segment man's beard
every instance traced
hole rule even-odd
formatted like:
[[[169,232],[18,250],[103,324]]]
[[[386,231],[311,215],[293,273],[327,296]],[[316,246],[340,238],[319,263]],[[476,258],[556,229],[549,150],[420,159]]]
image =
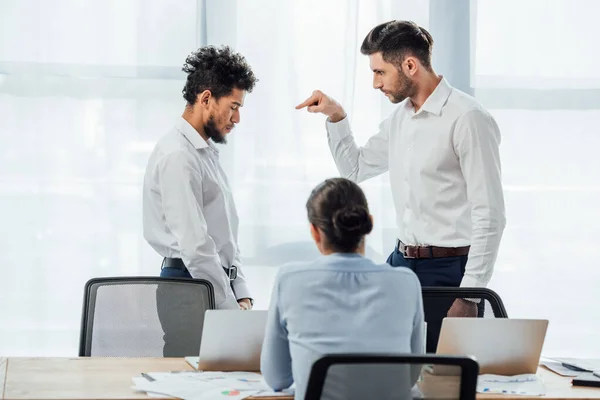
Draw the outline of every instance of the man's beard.
[[[414,96],[417,92],[417,87],[415,83],[402,71],[398,69],[399,75],[399,89],[389,92],[390,96],[390,101],[394,104],[400,103],[406,99],[406,98]]]
[[[203,128],[206,135],[216,143],[222,144],[226,144],[227,140],[224,134],[219,131],[214,120],[214,116],[213,118],[212,114],[206,124],[204,124]]]

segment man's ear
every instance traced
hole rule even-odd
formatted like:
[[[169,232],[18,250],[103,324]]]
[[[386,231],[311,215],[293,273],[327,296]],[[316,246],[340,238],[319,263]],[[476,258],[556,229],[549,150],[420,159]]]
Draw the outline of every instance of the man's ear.
[[[212,94],[210,91],[211,90],[206,90],[197,95],[197,100],[200,104],[200,106],[204,107],[208,107],[209,102],[210,98],[211,100]]]
[[[407,71],[407,75],[411,76],[415,75],[418,69],[419,64],[415,58],[411,56],[410,56],[405,59],[404,64]]]

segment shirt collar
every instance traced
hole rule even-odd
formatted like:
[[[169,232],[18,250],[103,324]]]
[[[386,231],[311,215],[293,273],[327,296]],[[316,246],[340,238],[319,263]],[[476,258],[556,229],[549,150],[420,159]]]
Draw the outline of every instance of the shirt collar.
[[[426,100],[419,111],[423,110],[434,114],[440,116],[442,109],[451,93],[452,88],[444,77],[442,78],[437,86],[431,94]]]
[[[177,130],[184,135],[191,144],[197,149],[201,149],[209,147],[218,153],[218,150],[212,140],[205,141],[196,130],[188,121],[181,117],[176,126]]]

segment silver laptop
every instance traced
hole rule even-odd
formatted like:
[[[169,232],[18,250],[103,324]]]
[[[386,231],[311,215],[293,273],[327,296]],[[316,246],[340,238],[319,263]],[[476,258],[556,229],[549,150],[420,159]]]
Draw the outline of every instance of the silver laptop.
[[[536,373],[548,325],[548,320],[532,319],[484,318],[444,318],[441,329],[436,353],[446,355],[470,355],[475,357],[480,367],[480,374],[515,375],[529,373]],[[442,368],[436,365],[434,373],[439,374],[453,374],[457,372],[451,368]]]
[[[205,314],[199,357],[186,357],[186,361],[197,369],[207,371],[260,371],[260,357],[267,319],[267,310],[207,310]]]

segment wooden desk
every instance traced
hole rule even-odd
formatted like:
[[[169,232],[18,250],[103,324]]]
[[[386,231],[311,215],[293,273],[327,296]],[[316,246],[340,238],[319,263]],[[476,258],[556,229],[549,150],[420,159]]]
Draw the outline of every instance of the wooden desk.
[[[81,399],[103,399],[110,400],[117,399],[121,400],[132,399],[152,399],[142,392],[137,392],[132,389],[133,384],[132,377],[138,376],[143,372],[180,371],[193,369],[181,358],[9,358],[7,363],[6,376],[4,384],[3,399]],[[292,400],[292,397],[276,397],[270,399],[281,400]],[[269,397],[261,397],[260,400],[269,400]]]
[[[130,388],[133,384],[131,378],[143,372],[150,372],[191,370],[190,366],[182,359],[176,358],[12,358],[6,359],[0,358],[0,390],[3,399],[100,399],[104,400],[151,399],[144,393],[136,392]],[[570,378],[562,377],[540,366],[538,374],[545,382],[547,392],[546,396],[540,397],[497,395],[477,395],[478,399],[528,400],[563,399],[600,399],[600,388],[572,387]],[[456,378],[425,374],[424,379],[420,384],[421,389],[427,398],[440,398],[456,392],[459,383]],[[272,398],[262,397],[261,400],[292,400],[292,397],[276,397]]]
[[[3,394],[5,382],[6,373],[7,365],[7,359],[5,358],[0,358],[0,398],[3,398]]]
[[[600,388],[596,388],[576,386],[571,386],[571,378],[560,376],[549,370],[544,367],[538,367],[537,375],[543,380],[546,390],[546,396],[540,396],[507,395],[495,394],[477,394],[477,399],[530,400],[547,400],[590,399],[600,399]],[[423,381],[418,385],[426,398],[443,398],[444,393],[452,395],[458,392],[459,382],[459,377],[437,376],[425,373]]]

